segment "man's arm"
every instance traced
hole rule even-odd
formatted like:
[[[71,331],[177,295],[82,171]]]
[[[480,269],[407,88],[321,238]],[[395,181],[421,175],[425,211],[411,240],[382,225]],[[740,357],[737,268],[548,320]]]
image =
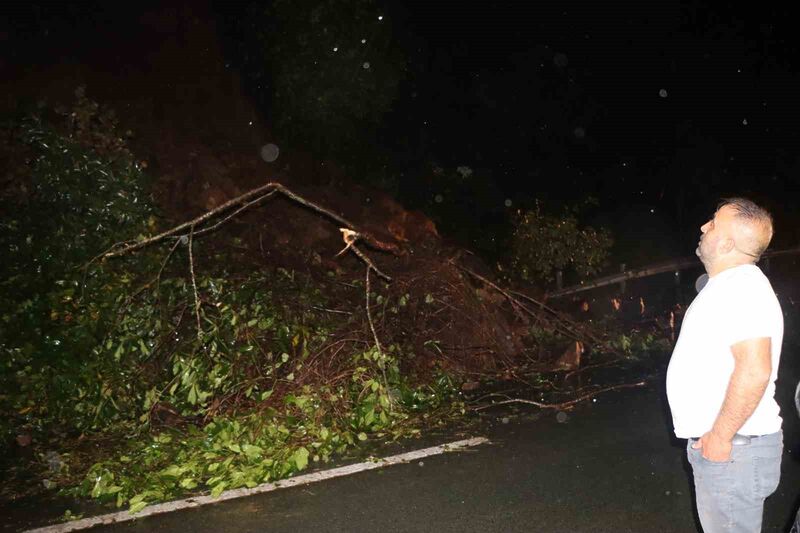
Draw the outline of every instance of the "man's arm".
[[[729,460],[732,445],[731,440],[755,410],[762,398],[770,380],[772,370],[771,355],[771,339],[767,337],[745,340],[731,346],[735,366],[727,390],[725,399],[712,429],[692,446],[703,449],[703,457],[711,461],[720,462]]]

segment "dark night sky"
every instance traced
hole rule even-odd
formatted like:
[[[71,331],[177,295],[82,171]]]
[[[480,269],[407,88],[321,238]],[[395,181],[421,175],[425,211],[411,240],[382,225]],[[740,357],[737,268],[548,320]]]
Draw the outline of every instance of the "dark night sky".
[[[652,172],[693,136],[712,138],[737,162],[727,166],[767,177],[775,172],[775,149],[797,147],[797,48],[789,15],[781,12],[734,12],[728,7],[713,11],[699,3],[685,5],[642,2],[625,4],[581,2],[528,2],[510,5],[501,2],[454,8],[428,3],[408,7],[399,25],[416,38],[421,61],[413,61],[412,69],[419,69],[419,95],[414,118],[427,120],[434,139],[453,139],[453,133],[467,133],[448,147],[455,159],[474,160],[474,153],[483,152],[493,165],[504,159],[526,164],[526,156],[540,159],[535,140],[537,129],[566,126],[570,129],[561,132],[567,161],[589,171],[610,168],[633,157],[641,168]],[[536,93],[560,94],[571,90],[565,124],[548,124],[548,111],[538,107],[553,102]],[[583,128],[586,136],[582,140],[575,137],[573,128]],[[555,66],[558,58],[566,59],[566,67]]]
[[[388,0],[385,22],[408,59],[409,70],[393,112],[387,117],[381,138],[396,156],[397,166],[420,172],[430,161],[452,168],[460,164],[489,171],[498,188],[517,205],[534,196],[560,201],[595,195],[604,209],[612,210],[636,203],[644,213],[657,208],[663,225],[683,225],[689,234],[722,194],[747,194],[764,201],[784,219],[795,210],[797,174],[800,170],[799,136],[800,108],[795,100],[800,90],[796,13],[764,3],[646,2],[553,1],[549,2],[464,2]],[[40,18],[55,27],[71,17],[75,26],[86,29],[85,14],[106,28],[148,6],[140,3],[125,6],[40,8]],[[91,32],[82,31],[80,42],[93,47]],[[35,36],[42,31],[34,24],[27,34]]]
[[[652,209],[660,227],[682,225],[685,241],[722,195],[745,194],[769,204],[786,228],[797,199],[796,186],[800,163],[798,129],[800,84],[796,13],[756,4],[747,5],[697,2],[566,2],[485,2],[468,6],[433,2],[405,3],[395,10],[397,32],[406,48],[417,54],[411,62],[417,97],[403,101],[402,116],[428,130],[433,145],[446,163],[492,168],[497,181],[514,200],[534,194],[556,200],[591,194],[601,199],[602,208],[618,211],[634,204],[645,215]],[[642,223],[641,219],[622,217],[620,225]],[[783,230],[787,242],[797,236]]]

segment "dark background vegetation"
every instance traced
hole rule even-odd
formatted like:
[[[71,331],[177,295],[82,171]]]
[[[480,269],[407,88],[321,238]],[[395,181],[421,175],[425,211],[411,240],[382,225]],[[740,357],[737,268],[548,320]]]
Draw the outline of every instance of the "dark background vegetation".
[[[793,208],[798,170],[798,58],[794,8],[733,3],[685,2],[431,2],[303,1],[247,2],[7,3],[4,72],[11,74],[35,65],[82,61],[113,70],[116,76],[150,75],[147,58],[180,40],[197,60],[209,51],[186,40],[192,25],[207,25],[221,42],[226,69],[238,70],[261,124],[266,124],[285,154],[304,152],[319,162],[332,159],[354,180],[383,186],[411,208],[424,208],[452,236],[492,255],[499,252],[508,234],[509,214],[540,199],[553,213],[592,196],[599,201],[581,213],[584,220],[611,228],[617,236],[616,256],[629,263],[691,254],[699,225],[723,195],[750,195],[774,210],[779,222],[775,247],[795,243]],[[152,21],[171,8],[178,12],[174,35]],[[169,106],[176,96],[163,86],[161,106]],[[455,168],[469,166],[472,176],[459,180]],[[320,105],[309,110],[307,95],[319,95]]]

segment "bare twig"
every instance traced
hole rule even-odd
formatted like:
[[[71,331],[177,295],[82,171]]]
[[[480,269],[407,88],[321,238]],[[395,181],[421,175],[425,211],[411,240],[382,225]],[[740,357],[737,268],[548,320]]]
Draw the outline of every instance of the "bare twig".
[[[319,306],[315,306],[313,304],[310,308],[325,312],[337,314],[342,314],[351,315],[352,313],[353,312],[347,311],[332,309],[330,309]]]
[[[274,195],[276,191],[272,191],[259,197],[258,198],[243,205],[238,209],[212,226],[208,227],[196,232],[195,235],[201,235],[213,231],[225,223],[247,209]]]
[[[181,243],[180,239],[177,239],[171,248],[163,261],[159,270],[154,280],[156,281],[156,291],[158,292],[160,288],[160,284],[161,276],[166,265],[177,247]]]
[[[646,381],[641,381],[636,383],[615,385],[596,390],[568,401],[553,404],[518,398],[514,398],[507,400],[473,408],[477,411],[498,406],[516,403],[520,403],[532,405],[542,408],[555,409],[563,409],[569,407],[605,392],[626,388],[631,388],[640,387],[646,385]]]
[[[584,366],[572,371],[568,372],[564,377],[565,380],[570,378],[571,376],[575,375],[584,371],[598,368],[603,367],[610,366],[619,362],[623,359],[621,358],[616,358],[614,359],[600,363]]]
[[[188,251],[190,271],[191,278],[195,302],[194,308],[197,322],[197,337],[198,341],[202,342],[202,331],[199,310],[200,312],[200,302],[196,283],[196,279],[194,269],[193,252],[192,252],[194,229],[194,225],[192,225],[189,235],[188,246]]]
[[[385,357],[372,319],[370,307],[370,294],[371,290],[370,277],[370,273],[371,265],[368,264],[366,269],[365,280],[366,312],[369,324],[379,356],[380,363],[379,367],[381,371],[387,396],[391,405],[392,402],[391,395],[389,395],[389,388],[385,370]]]
[[[504,289],[491,281],[468,268],[457,264],[452,258],[450,261],[453,265],[474,277],[485,284],[494,289],[504,296],[509,302],[517,313],[523,311],[527,314],[536,318],[542,317],[538,314],[529,308],[511,294],[511,292]],[[583,340],[584,336],[590,336],[573,325],[565,324],[563,320],[557,321],[550,320],[553,326],[566,336],[576,340]],[[551,310],[554,314],[556,312]]]
[[[561,323],[566,324],[566,327],[577,330],[584,334],[597,344],[603,344],[604,342],[601,338],[595,335],[587,328],[567,318],[557,311],[548,306],[542,302],[531,297],[521,292],[509,290],[509,293],[517,296],[538,306],[543,310],[548,312],[552,318]]]

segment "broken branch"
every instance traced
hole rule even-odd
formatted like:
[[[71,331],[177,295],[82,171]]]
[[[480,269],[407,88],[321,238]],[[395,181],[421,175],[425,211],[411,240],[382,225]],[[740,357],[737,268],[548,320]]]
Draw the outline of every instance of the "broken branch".
[[[542,408],[553,409],[564,409],[591,398],[605,392],[619,389],[640,387],[646,385],[646,381],[629,384],[623,384],[606,387],[580,396],[571,400],[559,403],[547,403],[531,400],[519,398],[514,398],[494,403],[481,406],[474,408],[476,411],[498,406],[516,403],[520,403],[532,405]]]

